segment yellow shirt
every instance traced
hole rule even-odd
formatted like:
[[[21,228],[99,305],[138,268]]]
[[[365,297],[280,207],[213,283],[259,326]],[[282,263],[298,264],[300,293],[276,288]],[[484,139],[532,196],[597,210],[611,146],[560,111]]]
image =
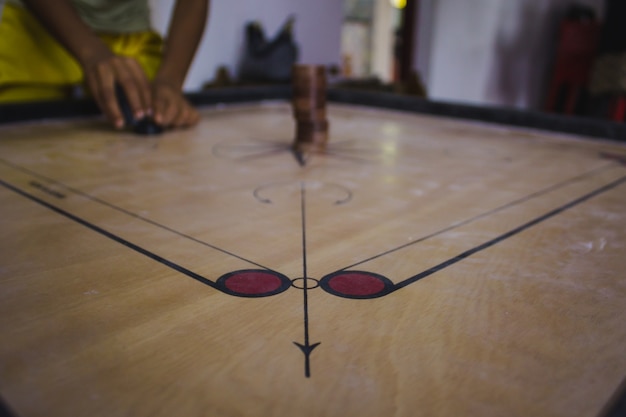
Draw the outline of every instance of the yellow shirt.
[[[25,7],[15,4],[17,0],[9,0],[2,11],[0,23],[0,103],[8,102],[63,98],[67,96],[71,86],[80,85],[84,80],[83,70],[75,59]],[[72,0],[75,4],[90,5],[84,8],[77,7],[86,23],[85,10],[99,15],[97,23],[88,23],[98,34],[100,39],[116,54],[135,58],[151,80],[160,66],[163,42],[159,34],[149,29],[147,0]],[[130,6],[128,14],[117,19],[112,18]],[[107,5],[101,12],[95,13],[98,4]]]
[[[110,33],[126,33],[145,32],[150,30],[150,12],[148,0],[71,0],[77,11],[85,23],[97,32]],[[22,0],[7,0],[10,3],[24,7]]]

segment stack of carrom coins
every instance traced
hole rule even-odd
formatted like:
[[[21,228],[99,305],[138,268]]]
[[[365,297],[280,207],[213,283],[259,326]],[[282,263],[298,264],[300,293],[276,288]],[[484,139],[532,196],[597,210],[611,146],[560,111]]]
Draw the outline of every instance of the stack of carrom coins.
[[[299,152],[319,151],[324,149],[328,140],[328,122],[326,118],[326,71],[324,66],[310,65],[294,65],[292,75],[293,97],[292,105],[296,124],[296,133],[294,149]]]

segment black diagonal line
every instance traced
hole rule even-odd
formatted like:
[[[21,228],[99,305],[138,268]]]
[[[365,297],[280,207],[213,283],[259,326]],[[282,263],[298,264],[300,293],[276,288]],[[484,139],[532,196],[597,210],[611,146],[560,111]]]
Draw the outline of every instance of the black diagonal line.
[[[608,184],[547,213],[528,222],[482,244],[464,252],[414,276],[409,278],[394,285],[393,291],[397,290],[435,273],[443,269],[459,262],[475,254],[503,241],[528,229],[575,206],[584,202],[600,194],[617,187],[626,181],[626,176],[625,176]]]
[[[355,263],[340,269],[339,271],[350,269],[373,260],[422,242],[468,224],[496,213],[523,203],[573,183],[592,176],[602,171],[615,167],[615,163],[611,163],[592,170],[578,176],[566,180],[543,189],[488,211],[475,216],[452,224],[446,227],[415,240],[401,245],[381,253],[377,254]]]
[[[6,188],[63,216],[102,235],[127,247],[164,265],[213,288],[217,288],[215,283],[183,267],[160,256],[131,242],[93,224],[75,215],[55,206],[1,180],[0,184]]]
[[[0,162],[14,169],[39,178],[53,184],[58,185],[71,192],[98,203],[117,211],[169,232],[230,256],[259,267],[271,271],[272,269],[251,260],[247,259],[227,250],[223,249],[162,224],[144,217],[96,197],[90,195],[84,192],[29,169],[9,162],[0,158]]]

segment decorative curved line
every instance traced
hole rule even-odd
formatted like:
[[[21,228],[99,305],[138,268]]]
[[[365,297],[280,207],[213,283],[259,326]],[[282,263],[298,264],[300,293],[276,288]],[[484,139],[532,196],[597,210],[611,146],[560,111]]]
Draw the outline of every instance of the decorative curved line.
[[[272,204],[272,201],[268,198],[263,198],[260,194],[263,190],[269,187],[269,185],[265,185],[267,186],[262,186],[258,187],[253,191],[253,195],[256,200],[264,204]]]
[[[273,204],[273,201],[269,198],[263,196],[262,193],[266,190],[272,188],[277,188],[281,186],[290,185],[294,185],[303,184],[306,189],[307,182],[293,181],[282,181],[280,182],[275,182],[259,186],[253,192],[253,197],[261,203],[266,204]],[[344,186],[336,183],[329,183],[321,182],[323,187],[333,187],[339,190],[345,194],[345,196],[339,199],[334,201],[333,205],[342,205],[347,203],[352,200],[353,194],[351,190]]]
[[[327,183],[327,185],[333,186],[338,188],[346,194],[346,195],[347,196],[342,199],[335,201],[334,205],[342,205],[347,203],[351,201],[353,196],[353,194],[351,190],[344,186],[336,183]]]

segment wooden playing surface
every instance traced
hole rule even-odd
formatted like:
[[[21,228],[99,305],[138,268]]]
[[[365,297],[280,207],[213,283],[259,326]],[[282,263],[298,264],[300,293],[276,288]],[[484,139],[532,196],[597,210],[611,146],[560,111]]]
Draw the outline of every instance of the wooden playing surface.
[[[313,154],[302,168],[289,150],[293,135],[293,119],[287,102],[205,108],[199,127],[150,138],[112,132],[99,119],[0,126],[0,396],[16,416],[600,416],[626,374],[626,146],[622,144],[357,106],[330,105],[330,141],[326,154]]]

